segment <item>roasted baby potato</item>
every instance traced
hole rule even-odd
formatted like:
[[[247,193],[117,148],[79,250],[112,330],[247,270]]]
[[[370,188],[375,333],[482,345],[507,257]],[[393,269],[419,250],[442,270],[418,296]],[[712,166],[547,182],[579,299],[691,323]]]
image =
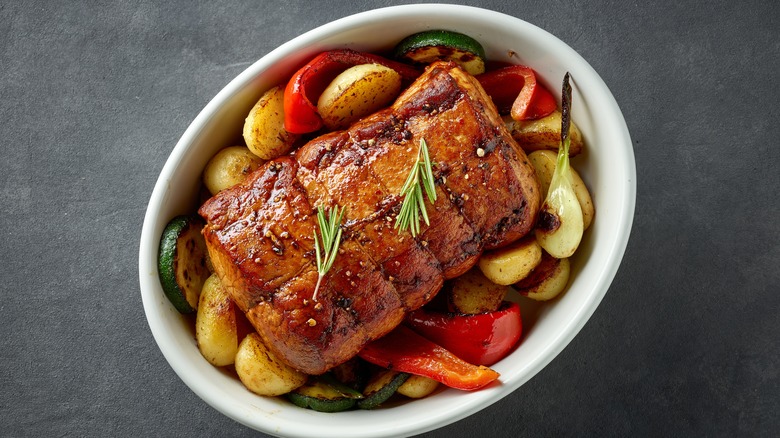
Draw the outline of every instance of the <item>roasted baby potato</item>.
[[[231,146],[221,150],[210,159],[205,168],[203,175],[204,184],[212,195],[217,193],[222,190],[233,186],[243,181],[247,175],[259,167],[264,161],[250,151],[247,147],[241,146]]]
[[[434,392],[439,385],[437,381],[424,376],[415,375],[411,375],[397,390],[398,393],[411,398],[422,398],[427,396]]]
[[[541,259],[542,249],[532,234],[508,246],[495,250],[483,253],[479,260],[478,265],[480,269],[489,280],[499,285],[510,285],[523,279],[537,266]]]
[[[216,366],[225,366],[233,363],[239,344],[236,328],[235,317],[235,305],[222,287],[219,278],[213,274],[204,283],[200,296],[195,325],[196,333],[196,339],[200,352],[208,362]]]
[[[451,289],[448,296],[448,307],[450,311],[465,314],[476,314],[495,311],[504,299],[508,291],[507,287],[497,284],[486,277],[480,269],[473,268],[461,276],[456,278],[451,281]]]
[[[275,396],[287,393],[301,386],[306,383],[308,376],[290,367],[277,358],[273,352],[266,347],[257,333],[251,333],[240,343],[235,359],[235,368],[241,382],[250,390],[258,395]]]
[[[318,111],[326,127],[331,130],[344,129],[359,119],[368,115],[388,105],[399,95],[401,86],[401,75],[393,69],[377,64],[362,64],[350,68],[341,73],[331,82],[320,96],[317,105]]]
[[[243,132],[245,142],[250,151],[262,159],[269,160],[287,154],[299,136],[286,131],[284,127],[284,90],[280,85],[265,92],[246,117]]]
[[[540,263],[526,278],[514,285],[514,287],[520,294],[532,299],[540,301],[544,301],[552,299],[558,296],[567,286],[570,274],[570,263],[568,258],[558,259],[555,258],[545,252]]]
[[[535,170],[538,179],[540,183],[541,195],[546,196],[555,169],[557,157],[557,153],[549,150],[540,150],[529,153],[528,157]],[[574,168],[570,166],[572,181],[572,187],[579,202],[583,216],[583,230],[587,229],[590,225],[595,214],[595,209],[588,188]]]
[[[557,110],[541,119],[520,121],[516,121],[506,116],[504,120],[512,136],[527,153],[532,151],[541,150],[548,150],[557,151],[559,147],[561,138],[561,120],[562,114]],[[584,147],[584,142],[580,131],[573,121],[571,122],[570,129],[570,156],[574,156],[580,153]]]

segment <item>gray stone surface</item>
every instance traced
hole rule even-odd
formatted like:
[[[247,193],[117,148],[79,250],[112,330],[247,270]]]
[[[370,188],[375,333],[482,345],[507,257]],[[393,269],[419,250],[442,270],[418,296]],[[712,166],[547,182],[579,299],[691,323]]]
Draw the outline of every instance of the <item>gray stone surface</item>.
[[[582,54],[604,78],[621,106],[633,137],[638,169],[638,199],[632,236],[622,265],[607,296],[585,328],[551,364],[515,393],[472,417],[425,435],[429,437],[529,436],[768,436],[780,430],[780,345],[780,202],[778,80],[780,42],[778,3],[765,1],[513,1],[461,1],[518,16],[555,34]],[[344,15],[396,3],[389,1],[314,2],[289,0],[285,2],[119,2],[95,4],[33,1],[0,3],[0,201],[2,299],[0,303],[0,436],[258,436],[205,404],[178,379],[156,347],[143,313],[138,287],[137,254],[143,214],[156,177],[179,136],[209,99],[250,63],[296,35]]]

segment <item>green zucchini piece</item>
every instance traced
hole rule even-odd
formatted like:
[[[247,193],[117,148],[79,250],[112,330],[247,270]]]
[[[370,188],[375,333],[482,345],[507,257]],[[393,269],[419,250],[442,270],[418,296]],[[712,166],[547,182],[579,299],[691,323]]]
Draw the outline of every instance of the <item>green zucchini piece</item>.
[[[364,390],[363,394],[365,398],[357,402],[358,407],[362,409],[372,409],[376,408],[389,399],[405,381],[409,378],[410,374],[406,373],[389,370],[384,370],[373,376]]]
[[[361,399],[364,397],[361,392],[351,387],[335,378],[331,371],[325,374],[318,376],[321,381],[329,386],[344,396],[355,399]]]
[[[338,412],[350,409],[355,405],[357,396],[363,397],[361,394],[342,385],[338,388],[333,386],[327,379],[320,376],[313,377],[306,384],[287,394],[287,398],[293,403],[299,407],[306,408],[321,412]],[[341,389],[347,389],[350,394],[347,394]]]
[[[470,36],[456,32],[444,30],[430,30],[408,36],[396,45],[393,54],[396,59],[417,64],[428,64],[438,60],[443,60],[456,62],[468,72],[473,75],[484,73],[486,56],[484,49],[480,43]]]
[[[182,313],[192,313],[196,311],[201,290],[206,280],[210,275],[207,259],[207,250],[205,240],[201,233],[204,223],[200,217],[195,215],[183,215],[176,217],[169,222],[162,233],[158,255],[158,273],[163,290],[168,298],[177,310]]]

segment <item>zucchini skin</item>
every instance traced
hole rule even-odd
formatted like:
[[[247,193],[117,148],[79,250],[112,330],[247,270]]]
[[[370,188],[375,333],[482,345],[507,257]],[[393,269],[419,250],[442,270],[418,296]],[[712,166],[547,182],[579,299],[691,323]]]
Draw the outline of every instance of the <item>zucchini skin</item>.
[[[311,409],[320,412],[325,412],[330,413],[344,411],[350,409],[355,405],[357,398],[360,394],[344,386],[339,384],[335,387],[331,384],[334,380],[318,376],[312,378],[309,382],[295,390],[287,394],[287,398],[294,404],[299,407]]]
[[[388,370],[384,373],[396,373],[389,381],[380,388],[368,394],[364,394],[365,398],[357,402],[357,406],[361,409],[369,410],[377,408],[395,394],[397,390],[410,376],[410,374],[402,372],[396,372]]]
[[[484,49],[479,42],[467,35],[453,31],[441,30],[431,30],[414,34],[407,37],[397,44],[394,53],[394,57],[402,57],[407,51],[429,46],[445,46],[469,52],[484,59],[486,58]]]
[[[407,61],[419,64],[427,64],[437,60],[445,60],[457,62],[470,73],[476,75],[484,72],[485,68],[484,61],[486,57],[485,51],[482,45],[472,37],[458,32],[443,30],[431,30],[410,35],[397,44],[393,51],[394,58],[403,61]]]
[[[200,217],[195,215],[181,215],[172,219],[166,226],[161,236],[158,254],[158,274],[164,293],[178,312],[185,314],[196,312],[200,288],[209,274],[205,259],[206,249],[204,240],[198,239],[193,248],[187,248],[186,240],[194,231],[199,235],[204,223]],[[189,265],[183,267],[188,274],[186,279],[177,277],[180,263],[185,263]],[[193,280],[193,286],[188,282]]]
[[[328,413],[339,412],[351,409],[355,407],[365,410],[375,409],[392,397],[403,383],[411,376],[407,373],[384,370],[376,378],[373,385],[381,385],[376,388],[372,388],[372,383],[368,385],[363,395],[349,388],[327,375],[312,377],[308,383],[285,395],[293,404],[300,407]]]
[[[294,391],[287,394],[287,398],[294,404],[299,407],[314,410],[319,412],[332,413],[339,412],[351,409],[355,404],[356,400],[351,398],[329,399],[322,399],[315,397],[307,396]]]

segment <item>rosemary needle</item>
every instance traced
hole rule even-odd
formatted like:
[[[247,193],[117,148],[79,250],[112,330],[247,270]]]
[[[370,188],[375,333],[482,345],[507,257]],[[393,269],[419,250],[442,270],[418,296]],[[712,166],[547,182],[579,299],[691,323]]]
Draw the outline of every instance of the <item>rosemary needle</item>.
[[[312,296],[313,301],[317,301],[318,291],[322,280],[332,266],[338,251],[342,234],[342,230],[340,227],[341,220],[345,209],[343,208],[339,211],[338,204],[329,210],[327,219],[323,207],[319,205],[317,216],[321,236],[319,240],[316,231],[314,231],[314,241],[318,279]],[[320,240],[323,242],[320,246]]]
[[[425,140],[421,139],[417,158],[399,194],[404,197],[402,205],[395,224],[395,228],[400,228],[401,231],[408,229],[414,237],[420,233],[420,218],[422,217],[426,225],[430,225],[424,198],[423,191],[431,203],[435,202],[437,198],[429,153]]]

